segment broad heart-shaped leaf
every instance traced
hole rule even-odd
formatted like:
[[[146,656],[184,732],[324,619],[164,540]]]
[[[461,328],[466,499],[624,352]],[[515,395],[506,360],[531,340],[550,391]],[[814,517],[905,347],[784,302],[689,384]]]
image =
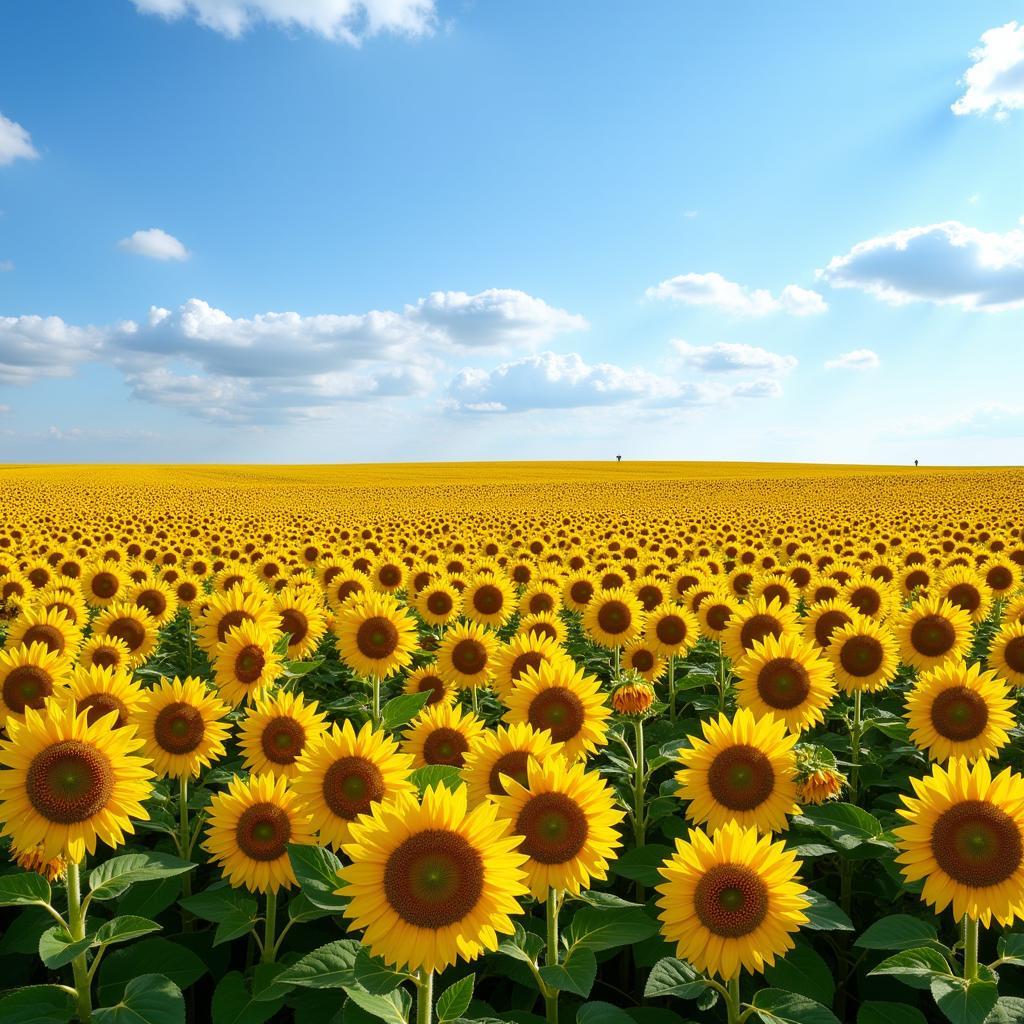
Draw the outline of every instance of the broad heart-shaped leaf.
[[[475,974],[470,974],[457,981],[443,992],[438,999],[436,1005],[436,1013],[439,1024],[446,1024],[461,1018],[468,1008],[472,1000],[475,982]]]
[[[585,998],[589,995],[595,981],[597,972],[597,962],[594,952],[584,946],[575,946],[570,951],[564,962],[556,965],[546,965],[540,968],[541,977],[549,987],[562,991],[568,991]]]
[[[355,985],[355,963],[361,948],[356,940],[343,939],[329,943],[307,954],[276,979],[280,983],[321,989],[342,987]]]
[[[658,924],[640,908],[596,908],[586,907],[578,910],[571,922],[568,934],[569,947],[582,946],[597,951],[637,943],[657,933]]]
[[[808,918],[808,922],[805,927],[812,930],[836,930],[853,931],[853,925],[849,918],[840,907],[816,891],[809,889],[804,895],[811,902],[804,912]]]
[[[155,922],[144,918],[130,915],[125,915],[113,919],[104,923],[95,933],[94,946],[104,946],[133,940],[147,934],[161,930],[162,926]]]
[[[535,964],[545,945],[544,940],[538,935],[532,932],[527,932],[520,923],[516,922],[514,935],[504,939],[500,942],[497,951],[515,959],[531,964]]]
[[[331,916],[336,912],[315,906],[301,891],[292,896],[288,902],[288,914],[289,920],[299,923]]]
[[[706,980],[690,964],[672,957],[666,957],[656,963],[649,974],[644,993],[645,997],[650,998],[665,996],[672,996],[683,999],[695,999],[700,996],[707,986]]]
[[[0,999],[0,1020],[5,1024],[66,1024],[74,1015],[76,1010],[75,1001],[71,994],[58,986],[50,985],[37,985],[19,989]]]
[[[827,836],[833,844],[842,849],[852,849],[871,839],[876,839],[882,835],[883,829],[877,818],[857,806],[847,803],[828,803],[805,808],[802,814],[793,818],[794,823],[815,827]]]
[[[405,989],[399,988],[386,995],[378,995],[369,993],[358,987],[353,986],[344,988],[349,999],[367,1013],[389,1024],[406,1024],[412,1004],[411,996]]]
[[[928,947],[918,947],[902,951],[885,960],[871,971],[869,975],[892,975],[912,988],[926,990],[930,988],[932,980],[938,977],[951,976],[948,963],[941,953]]]
[[[94,1010],[92,1017],[94,1024],[185,1024],[185,1003],[180,989],[164,976],[157,974],[145,974],[129,982],[119,1003],[111,1007]]]
[[[91,933],[80,940],[73,940],[65,928],[61,925],[54,925],[42,934],[38,948],[39,956],[45,965],[52,970],[65,966],[86,950],[92,946],[95,934]]]
[[[181,989],[187,989],[208,971],[207,965],[191,950],[165,938],[155,936],[119,949],[113,949],[106,953],[101,965],[99,974],[98,999],[102,1004],[110,1004],[119,1001],[128,983],[134,978],[158,966],[163,976],[167,977]]]
[[[901,1003],[874,1001],[863,1002],[858,1012],[856,1024],[927,1024],[926,1019],[922,1012],[915,1007]]]
[[[802,995],[775,988],[768,988],[757,991],[753,1000],[756,1015],[766,1024],[839,1024],[838,1020],[828,1008],[817,1002]]]
[[[386,703],[381,712],[382,723],[385,729],[393,730],[407,723],[421,711],[431,695],[431,691],[427,690],[415,693],[402,694]]]
[[[89,882],[92,898],[99,900],[113,899],[123,894],[131,884],[185,873],[194,869],[197,865],[166,854],[154,852],[128,854],[113,858],[100,865],[90,873]]]
[[[258,904],[256,899],[228,886],[217,885],[181,900],[180,904],[190,913],[199,918],[216,923],[220,923],[231,915],[240,913],[254,918],[258,916]]]
[[[1000,997],[987,1019],[985,1024],[1024,1024],[1024,999],[1013,997]]]
[[[242,974],[233,970],[221,979],[214,992],[212,1004],[212,1014],[213,1024],[262,1024],[276,1013],[284,1001],[280,999],[272,1001],[260,1000],[255,997]]]
[[[0,906],[20,906],[49,903],[51,898],[51,889],[46,879],[34,872],[26,871],[0,875]]]
[[[783,957],[777,958],[774,965],[765,970],[765,979],[768,986],[796,993],[827,1006],[831,1006],[835,991],[835,983],[831,968],[822,957],[807,945],[800,943]]]
[[[635,1024],[633,1018],[620,1008],[612,1004],[601,1001],[595,1001],[582,1004],[577,1012],[577,1024]]]
[[[354,967],[355,981],[369,992],[373,994],[384,995],[391,992],[410,978],[407,973],[395,971],[385,965],[381,959],[372,957],[364,947],[358,954]]]
[[[413,771],[410,775],[410,779],[417,788],[421,796],[429,788],[443,786],[451,791],[457,790],[463,783],[461,771],[453,766],[443,765],[426,765]]]
[[[254,929],[257,922],[257,917],[241,911],[232,911],[218,922],[213,941],[214,946],[221,945],[244,936]]]
[[[937,937],[937,930],[929,922],[910,915],[897,914],[882,918],[875,922],[859,937],[855,940],[855,945],[866,949],[889,950],[902,950],[923,946]]]
[[[998,998],[998,987],[995,981],[978,979],[968,980],[949,975],[933,978],[930,985],[932,995],[940,1009],[953,1024],[982,1024],[996,1005]]]
[[[671,848],[663,844],[651,844],[630,850],[620,856],[611,866],[614,874],[640,883],[651,888],[665,881],[658,870],[666,859],[672,855]]]
[[[337,871],[342,867],[341,862],[333,852],[325,848],[311,845],[290,845],[288,849],[289,860],[302,892],[315,907],[339,913],[347,906],[348,900],[335,892],[342,884]]]
[[[997,948],[999,957],[1016,966],[1024,966],[1024,933],[1009,933],[1002,936],[998,939]]]

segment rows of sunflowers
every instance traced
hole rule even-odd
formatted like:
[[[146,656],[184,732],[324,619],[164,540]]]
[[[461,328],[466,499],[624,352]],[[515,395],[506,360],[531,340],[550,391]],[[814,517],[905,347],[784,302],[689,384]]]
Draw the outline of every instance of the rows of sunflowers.
[[[1024,479],[1017,473],[828,475],[731,479],[611,481],[597,508],[580,504],[590,485],[501,474],[465,501],[441,487],[301,493],[291,476],[262,495],[259,470],[211,479],[199,470],[159,489],[123,470],[115,485],[68,488],[56,469],[33,479],[5,476],[0,540],[0,907],[3,1024],[263,1023],[418,1024],[673,1024],[688,1021],[896,1024],[1024,1022],[1024,821],[1024,753],[1016,689],[1024,685]]]

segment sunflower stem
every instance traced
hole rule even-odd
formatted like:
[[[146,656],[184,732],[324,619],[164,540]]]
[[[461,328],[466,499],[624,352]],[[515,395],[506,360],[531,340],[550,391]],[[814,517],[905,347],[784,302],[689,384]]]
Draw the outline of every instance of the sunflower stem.
[[[979,921],[965,916],[964,923],[964,978],[969,981],[977,980],[979,968]]]
[[[850,733],[851,755],[850,789],[851,795],[851,803],[857,805],[859,793],[858,789],[859,785],[860,753],[863,720],[862,715],[862,692],[858,689],[854,695],[854,710]]]
[[[67,890],[69,925],[68,931],[73,942],[85,938],[85,915],[83,911],[81,899],[80,870],[77,861],[70,861],[67,868]],[[87,1024],[91,1019],[92,1006],[90,984],[86,953],[82,952],[71,962],[77,995],[78,1017],[81,1024]]]
[[[670,721],[675,722],[676,718],[675,668],[675,654],[669,655],[668,676],[668,699],[670,715]]]
[[[737,972],[728,982],[727,1017],[728,1024],[737,1024],[740,1019],[740,1010],[741,1006],[740,995],[740,975],[738,969]]]
[[[617,680],[620,674],[621,647],[617,644],[614,648],[613,667],[613,679]]]
[[[179,856],[185,860],[190,860],[191,852],[191,832],[188,811],[188,773],[180,775],[179,782]],[[192,894],[191,879],[191,872],[185,872],[183,876],[183,897],[188,899]],[[182,906],[181,911],[183,930],[187,932],[192,929],[192,917]]]
[[[549,888],[546,905],[547,945],[545,962],[547,966],[557,965],[558,961],[559,938],[558,929],[559,899],[560,894],[555,888]],[[551,989],[545,995],[547,1024],[558,1024],[558,989]]]
[[[479,714],[479,708],[478,691],[475,685],[471,690],[472,707],[474,714]]]
[[[267,890],[266,898],[265,928],[261,959],[261,963],[270,963],[274,962],[276,950],[276,940],[277,895],[275,891]]]
[[[643,718],[637,718],[634,723],[636,753],[635,760],[634,793],[634,828],[635,844],[637,848],[643,847],[645,839],[645,808],[644,804],[645,788],[645,766],[644,733]]]
[[[381,722],[380,683],[379,678],[375,677],[371,680],[372,692],[372,719],[374,727],[380,726]]]
[[[726,679],[725,656],[722,641],[718,640],[718,649],[719,662],[718,671],[719,707],[720,711],[724,712],[726,705]]]
[[[422,967],[418,970],[416,979],[417,989],[416,1014],[417,1024],[430,1024],[432,1016],[433,978],[433,971]]]

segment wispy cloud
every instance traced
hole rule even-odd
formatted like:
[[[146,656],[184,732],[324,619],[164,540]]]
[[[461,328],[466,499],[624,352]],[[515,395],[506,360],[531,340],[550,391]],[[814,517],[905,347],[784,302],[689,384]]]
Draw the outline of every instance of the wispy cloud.
[[[846,352],[825,362],[825,368],[831,370],[868,370],[877,369],[881,364],[878,354],[870,349],[862,348]]]
[[[676,302],[684,305],[710,307],[735,315],[755,317],[781,312],[799,316],[816,315],[827,311],[827,305],[820,293],[792,284],[786,285],[777,297],[765,289],[753,289],[727,279],[717,272],[679,274],[648,288],[645,292],[647,299]]]
[[[18,123],[0,114],[0,166],[8,165],[19,159],[36,159],[39,155],[32,143],[30,133]]]

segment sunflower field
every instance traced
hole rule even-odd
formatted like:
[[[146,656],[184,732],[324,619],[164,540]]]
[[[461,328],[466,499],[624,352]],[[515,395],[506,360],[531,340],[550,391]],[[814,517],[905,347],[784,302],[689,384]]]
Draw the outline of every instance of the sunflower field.
[[[788,1024],[1007,1024],[1024,1021],[1024,738],[1017,690],[1024,685],[1024,471],[713,464],[505,464],[444,466],[260,467],[0,467],[0,1024],[264,1024],[683,1024],[689,1022]]]

